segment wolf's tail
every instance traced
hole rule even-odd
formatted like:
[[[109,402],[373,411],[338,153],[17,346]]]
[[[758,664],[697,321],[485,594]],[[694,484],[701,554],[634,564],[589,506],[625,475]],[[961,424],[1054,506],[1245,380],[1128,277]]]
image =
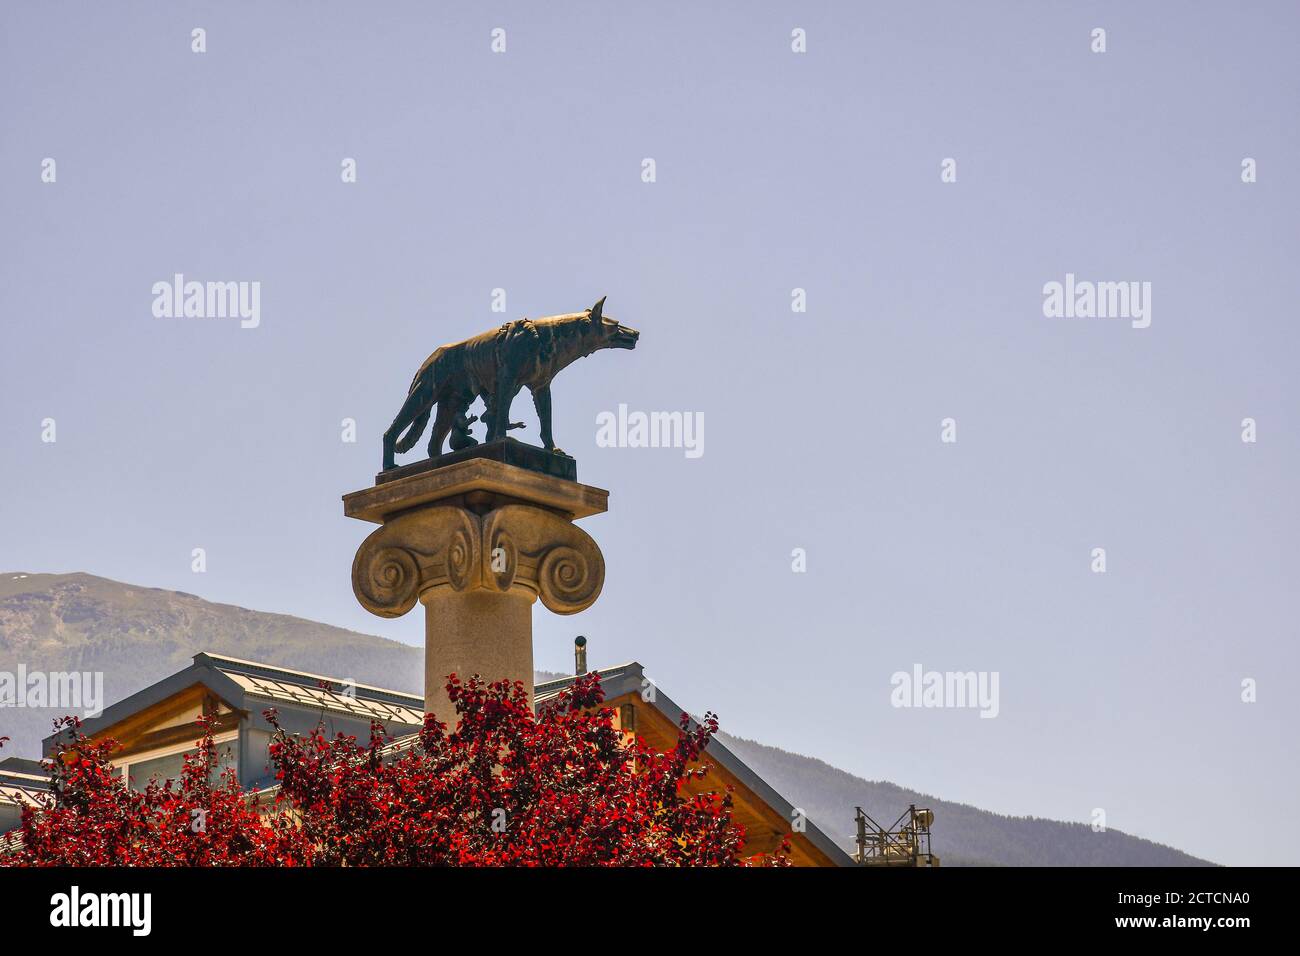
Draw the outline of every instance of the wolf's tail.
[[[431,400],[426,406],[414,419],[404,433],[395,444],[395,450],[399,453],[404,453],[412,449],[419,440],[430,419],[433,402]],[[432,378],[432,366],[426,366],[417,372],[408,391],[408,402],[421,384],[423,377],[427,374]],[[431,395],[433,390],[431,386],[429,391]]]

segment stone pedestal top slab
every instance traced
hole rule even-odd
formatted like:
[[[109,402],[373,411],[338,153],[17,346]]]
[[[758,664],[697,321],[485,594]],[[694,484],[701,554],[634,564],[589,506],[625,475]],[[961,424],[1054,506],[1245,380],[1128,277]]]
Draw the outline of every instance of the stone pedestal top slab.
[[[472,505],[489,507],[498,502],[519,502],[551,510],[572,520],[608,511],[608,491],[489,458],[477,457],[407,474],[343,496],[345,516],[380,524],[402,512],[439,502],[457,499]]]

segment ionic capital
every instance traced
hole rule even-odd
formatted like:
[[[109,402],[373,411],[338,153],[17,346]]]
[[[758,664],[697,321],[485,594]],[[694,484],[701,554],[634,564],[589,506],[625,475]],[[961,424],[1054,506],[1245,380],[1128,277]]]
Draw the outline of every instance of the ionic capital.
[[[520,503],[506,503],[480,513],[461,503],[437,503],[393,516],[363,541],[354,560],[352,574],[354,593],[364,608],[382,617],[398,617],[409,611],[427,590],[446,587],[459,592],[480,589],[501,593],[522,588],[556,614],[574,614],[592,605],[600,594],[604,577],[604,558],[594,540],[564,516],[546,508]]]

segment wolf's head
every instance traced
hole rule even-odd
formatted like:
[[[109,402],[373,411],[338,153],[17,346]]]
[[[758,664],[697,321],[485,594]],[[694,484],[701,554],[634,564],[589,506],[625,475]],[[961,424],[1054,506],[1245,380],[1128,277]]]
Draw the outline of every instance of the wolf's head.
[[[587,313],[587,319],[591,324],[591,330],[598,338],[597,349],[611,348],[634,349],[639,337],[639,331],[621,324],[614,319],[603,314],[603,308],[606,297],[602,297]]]

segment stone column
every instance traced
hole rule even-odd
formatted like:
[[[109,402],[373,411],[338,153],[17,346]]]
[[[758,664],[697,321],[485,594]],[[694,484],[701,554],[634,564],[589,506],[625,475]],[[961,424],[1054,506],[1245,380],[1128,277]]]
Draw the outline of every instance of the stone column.
[[[425,709],[454,727],[455,715],[444,688],[447,674],[522,681],[531,696],[533,685],[531,606],[538,599],[554,613],[574,614],[590,606],[598,598],[604,579],[604,559],[596,544],[573,520],[606,511],[608,492],[490,458],[472,458],[390,479],[344,497],[345,515],[381,524],[359,547],[352,568],[353,590],[362,607],[382,617],[401,617],[419,601],[426,609]]]

